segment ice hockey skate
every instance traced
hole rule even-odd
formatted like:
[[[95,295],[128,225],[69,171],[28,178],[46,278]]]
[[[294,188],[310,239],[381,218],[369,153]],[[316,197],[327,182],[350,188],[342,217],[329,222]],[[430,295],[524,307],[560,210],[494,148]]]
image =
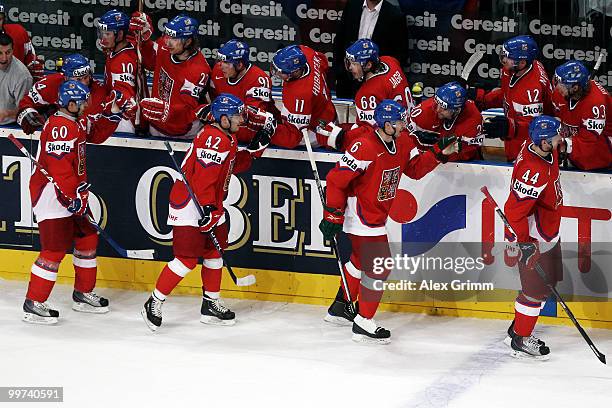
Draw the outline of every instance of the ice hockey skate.
[[[50,308],[47,304],[35,301],[28,299],[26,299],[23,305],[23,309],[24,313],[23,320],[24,322],[37,324],[48,325],[57,324],[58,322],[59,312]]]
[[[151,331],[155,331],[161,326],[162,320],[162,306],[164,301],[159,299],[155,295],[151,295],[142,308],[141,313],[143,319]]]
[[[356,342],[375,344],[389,344],[391,335],[390,331],[377,325],[374,319],[367,319],[358,314],[354,318],[352,329],[353,333],[352,340]]]
[[[325,321],[332,324],[340,326],[349,326],[353,324],[353,321],[358,310],[358,303],[356,302],[352,309],[350,307],[351,303],[345,300],[343,296],[343,289],[339,288],[337,295],[333,302],[328,309],[327,315],[324,318]]]
[[[205,324],[215,325],[230,326],[235,324],[235,313],[227,308],[221,301],[220,299],[213,299],[204,294],[202,302],[200,323],[201,322]]]
[[[512,350],[511,355],[516,358],[522,359],[549,360],[550,349],[534,336],[524,337],[516,335],[512,340],[511,345]]]
[[[73,301],[72,309],[79,312],[99,314],[109,313],[109,303],[108,299],[100,296],[93,292],[84,293],[74,290],[72,295]]]

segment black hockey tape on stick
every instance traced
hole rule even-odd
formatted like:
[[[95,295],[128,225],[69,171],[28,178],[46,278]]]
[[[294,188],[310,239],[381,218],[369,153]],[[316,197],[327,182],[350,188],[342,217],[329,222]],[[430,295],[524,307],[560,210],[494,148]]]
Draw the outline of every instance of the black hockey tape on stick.
[[[141,250],[135,250],[125,249],[118,244],[111,236],[100,227],[88,212],[84,216],[99,233],[119,255],[125,258],[142,259],[154,259],[155,252],[153,249]],[[69,203],[72,199],[65,194],[57,183],[47,171],[29,152],[20,141],[15,138],[11,133],[7,138],[28,158],[53,185],[57,190]]]
[[[250,286],[256,283],[256,279],[254,275],[248,275],[244,277],[238,278],[233,271],[231,266],[227,262],[220,244],[214,232],[212,230],[208,233],[212,242],[222,259],[225,266],[228,271],[233,282],[238,286]],[[191,199],[194,203],[198,211],[200,218],[204,220],[205,215],[190,185],[186,179],[185,175],[181,167],[177,162],[174,156],[174,151],[168,141],[163,141],[172,160],[174,166],[181,176],[182,180],[186,187],[189,195]]]
[[[573,323],[601,363],[606,364],[606,356],[598,350],[588,335],[577,320],[555,287],[548,282],[545,271],[544,271],[539,263],[536,262],[535,269],[538,274],[555,296],[557,300],[561,305],[567,315]],[[481,188],[481,192],[485,195],[487,201],[494,206],[496,212],[512,235],[516,238],[516,234],[514,230],[503,212],[489,192],[487,187],[485,186]]]
[[[311,167],[317,186],[322,205],[325,206],[325,196],[320,177],[318,171],[309,137],[308,129],[302,129],[302,133]],[[355,312],[350,293],[347,279],[341,262],[338,248],[337,239],[334,237],[333,241],[331,242],[332,248],[336,255],[336,259],[344,290],[345,295],[348,303],[349,312],[353,313]]]

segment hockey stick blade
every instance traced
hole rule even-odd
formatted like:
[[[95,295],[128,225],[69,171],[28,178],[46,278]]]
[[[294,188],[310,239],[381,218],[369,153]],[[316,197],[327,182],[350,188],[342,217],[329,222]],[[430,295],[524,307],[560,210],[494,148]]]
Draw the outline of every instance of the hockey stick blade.
[[[540,264],[536,263],[535,268],[536,271],[545,284],[551,291],[567,315],[600,362],[607,365],[606,356],[599,351],[591,339],[575,317],[573,313],[569,308],[555,286],[547,282],[546,273],[543,269]],[[487,201],[495,208],[495,212],[499,215],[504,224],[512,235],[517,238],[515,231],[505,215],[495,200],[489,192],[487,187],[483,186],[480,190],[485,196]]]
[[[467,82],[470,74],[473,69],[476,65],[482,58],[484,56],[484,52],[478,51],[473,53],[465,64],[460,77],[465,81]]]
[[[243,277],[237,278],[237,279],[235,283],[237,286],[250,286],[255,284],[256,283],[256,279],[254,275],[248,275]]]

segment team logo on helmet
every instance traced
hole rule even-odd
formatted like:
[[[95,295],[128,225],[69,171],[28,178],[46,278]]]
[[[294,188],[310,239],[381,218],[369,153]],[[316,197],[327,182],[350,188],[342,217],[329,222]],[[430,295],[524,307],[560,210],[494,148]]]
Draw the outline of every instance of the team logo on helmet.
[[[521,46],[522,50],[526,51],[529,48],[527,43],[523,43]]]
[[[461,97],[462,95],[461,91],[460,90],[456,90],[455,93],[455,94],[457,97]]]

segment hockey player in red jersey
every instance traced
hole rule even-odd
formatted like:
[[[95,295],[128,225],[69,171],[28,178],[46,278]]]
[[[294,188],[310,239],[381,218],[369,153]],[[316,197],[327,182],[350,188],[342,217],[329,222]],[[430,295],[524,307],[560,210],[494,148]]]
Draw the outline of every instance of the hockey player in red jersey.
[[[278,113],[272,98],[270,76],[260,68],[250,63],[249,58],[249,48],[246,43],[233,39],[220,46],[217,55],[217,62],[213,67],[210,86],[212,98],[221,93],[232,94],[240,99],[249,107],[273,113]],[[249,143],[256,133],[256,129],[250,129],[248,121],[246,126],[241,128],[236,136],[239,142]]]
[[[561,148],[566,152],[570,162],[576,167],[582,170],[605,169],[612,165],[612,99],[605,89],[598,83],[589,79],[589,73],[585,66],[579,61],[569,61],[556,68],[554,79],[556,85],[553,97],[553,102],[556,116],[560,118],[562,125],[563,143]]]
[[[559,231],[563,196],[561,188],[557,146],[559,142],[560,123],[557,119],[543,115],[534,119],[529,126],[530,142],[525,142],[515,162],[511,180],[510,193],[505,204],[504,212],[517,237],[511,236],[506,230],[506,238],[519,247],[520,259],[518,263],[522,289],[515,302],[515,319],[508,330],[510,344],[513,356],[546,359],[550,351],[543,341],[533,336],[532,332],[545,301],[551,291],[535,270],[536,263],[540,264],[547,276],[548,282],[554,285],[562,279],[562,267]]]
[[[201,322],[206,324],[231,325],[235,324],[235,314],[223,305],[219,299],[223,260],[213,245],[208,233],[213,230],[223,249],[227,246],[228,225],[223,208],[223,201],[227,193],[232,172],[240,172],[243,164],[241,155],[237,153],[237,141],[235,135],[244,122],[245,106],[237,97],[227,94],[221,94],[211,103],[210,114],[215,121],[202,128],[192,143],[181,166],[189,184],[205,215],[205,219],[200,219],[199,213],[182,180],[176,180],[170,194],[168,222],[173,228],[173,252],[175,258],[164,267],[157,281],[155,289],[142,309],[142,316],[149,328],[154,331],[162,324],[161,307],[166,298],[188,272],[195,268],[200,256],[204,259],[201,272],[203,287],[203,300],[201,310]]]
[[[143,99],[140,103],[142,114],[150,122],[150,133],[154,136],[163,136],[179,138],[194,138],[202,125],[196,116],[196,111],[199,106],[198,100],[207,89],[211,70],[198,45],[198,20],[185,15],[176,16],[165,25],[164,36],[154,42],[146,38],[151,31],[145,14],[132,17],[132,30],[143,33],[142,50],[143,65],[146,69],[154,70],[153,86],[150,98]]]
[[[448,161],[467,161],[481,158],[480,150],[484,137],[482,133],[482,115],[473,101],[466,99],[466,91],[458,82],[450,82],[438,88],[433,98],[428,99],[414,107],[410,115],[409,130],[418,138],[420,150],[427,150],[438,141],[440,137],[456,136],[460,139],[462,147],[461,152],[448,157]]]
[[[383,100],[377,106],[374,112],[376,126],[365,125],[367,130],[362,137],[356,138],[333,169],[327,175],[327,188],[323,219],[319,227],[326,239],[332,240],[338,232],[343,231],[348,235],[352,245],[351,257],[344,267],[351,299],[359,298],[359,308],[357,316],[352,314],[343,288],[339,289],[336,299],[328,310],[326,321],[338,324],[352,324],[353,337],[355,341],[386,343],[390,342],[390,331],[377,326],[373,318],[383,292],[359,284],[363,273],[370,274],[373,270],[370,261],[364,260],[368,251],[376,251],[375,257],[390,256],[385,225],[402,173],[414,179],[419,179],[432,170],[450,154],[457,152],[460,146],[455,137],[443,138],[429,151],[420,154],[410,135],[405,131],[406,109],[394,100]]]
[[[6,17],[5,6],[0,2],[0,33],[5,33],[11,37],[13,41],[13,55],[27,67],[35,83],[44,76],[44,67],[42,62],[37,57],[29,35],[25,28],[19,24],[12,24],[6,23]]]
[[[40,128],[44,124],[45,118],[53,114],[58,108],[58,94],[60,86],[67,80],[75,80],[87,86],[90,91],[90,103],[88,103],[88,111],[103,103],[106,98],[106,91],[101,84],[93,79],[90,65],[88,60],[80,54],[72,54],[65,57],[62,62],[61,69],[61,73],[56,73],[48,75],[36,82],[26,96],[19,102],[17,122],[26,134],[31,134]]]
[[[347,134],[350,129],[366,124],[374,126],[374,110],[380,101],[387,99],[393,99],[406,108],[409,114],[413,104],[409,85],[399,63],[395,58],[388,56],[379,56],[379,50],[377,45],[369,39],[359,39],[347,48],[344,61],[346,69],[350,72],[354,79],[362,83],[355,96],[354,101],[357,115],[355,124],[345,123],[338,125],[331,121],[316,128],[318,144],[342,151],[351,141],[351,133]]]
[[[552,89],[550,82],[543,66],[536,58],[539,52],[538,46],[530,36],[522,35],[506,40],[503,44],[500,60],[502,64],[501,88],[496,89],[484,95],[480,90],[474,98],[478,106],[482,109],[498,107],[503,107],[507,120],[508,129],[504,139],[505,156],[509,162],[515,160],[524,142],[529,140],[528,129],[529,124],[533,118],[543,114],[553,114],[551,99]]]
[[[97,232],[87,219],[89,191],[86,168],[86,141],[89,135],[99,133],[102,139],[113,133],[119,121],[116,117],[99,117],[94,123],[88,119],[84,122],[80,120],[86,108],[90,90],[82,83],[70,80],[60,86],[58,100],[59,110],[45,124],[41,133],[37,159],[58,185],[59,190],[37,169],[32,176],[29,184],[33,211],[38,222],[41,252],[31,268],[30,282],[23,307],[25,322],[47,324],[57,323],[60,312],[49,308],[46,302],[56,281],[59,266],[67,251],[73,248],[73,261],[75,272],[75,281],[73,295],[73,309],[80,312],[99,313],[108,313],[108,300],[93,293],[97,274],[96,251],[98,240]],[[112,111],[119,112],[115,104]]]
[[[128,33],[130,25],[130,18],[123,12],[113,9],[101,16],[97,23],[98,43],[106,55],[104,78],[104,85],[106,89],[107,98],[106,103],[110,102],[114,96],[112,91],[117,91],[132,105],[136,98],[136,78],[137,60],[136,49],[128,40]],[[135,132],[133,120],[123,120],[116,131],[131,133]],[[136,110],[137,106],[133,105],[130,109]]]
[[[320,121],[327,123],[336,119],[336,113],[325,78],[325,74],[328,68],[328,62],[326,56],[306,46],[292,45],[279,50],[274,55],[271,68],[271,74],[283,80],[281,117],[271,143],[278,146],[289,148],[293,148],[303,143],[302,129],[308,129],[310,140],[314,147],[319,145],[314,132]]]

